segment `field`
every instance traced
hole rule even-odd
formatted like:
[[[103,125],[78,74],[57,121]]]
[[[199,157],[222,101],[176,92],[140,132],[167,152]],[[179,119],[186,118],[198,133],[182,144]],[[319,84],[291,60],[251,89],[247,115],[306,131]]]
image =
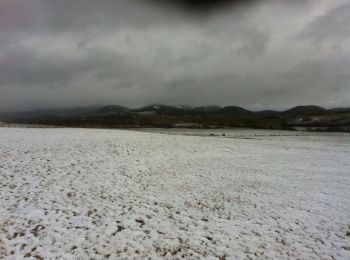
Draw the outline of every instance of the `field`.
[[[20,259],[24,257],[35,259],[53,258],[64,259],[179,259],[333,259],[350,259],[350,134],[327,134],[242,130],[159,130],[137,131],[82,129],[46,129],[0,128],[0,259]]]

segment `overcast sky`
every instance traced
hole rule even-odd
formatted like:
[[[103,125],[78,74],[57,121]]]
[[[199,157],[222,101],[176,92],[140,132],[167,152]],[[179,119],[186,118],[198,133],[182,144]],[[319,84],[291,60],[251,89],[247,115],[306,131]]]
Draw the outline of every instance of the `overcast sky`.
[[[295,105],[312,104],[328,107],[350,106],[350,0],[281,0],[215,1],[183,0],[178,1],[140,0],[0,0],[0,111],[7,111],[51,107],[64,107],[115,104],[136,107],[152,103],[200,105],[216,104],[221,105],[236,105],[251,109],[284,109]]]

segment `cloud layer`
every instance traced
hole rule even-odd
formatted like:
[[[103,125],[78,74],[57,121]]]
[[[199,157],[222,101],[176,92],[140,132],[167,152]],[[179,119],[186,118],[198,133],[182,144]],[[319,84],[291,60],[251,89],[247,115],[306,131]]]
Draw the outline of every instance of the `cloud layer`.
[[[240,105],[251,109],[272,108],[284,108],[299,104],[314,104],[328,107],[349,105],[350,95],[350,5],[348,1],[247,1],[251,4],[243,4],[244,1],[234,1],[224,9],[209,5],[196,7],[197,1],[185,1],[180,5],[164,5],[152,0],[105,0],[101,1],[83,0],[70,1],[38,0],[0,0],[0,111],[53,107],[116,104],[134,107],[151,103],[184,104],[199,105],[203,104]],[[181,7],[193,3],[190,10]]]

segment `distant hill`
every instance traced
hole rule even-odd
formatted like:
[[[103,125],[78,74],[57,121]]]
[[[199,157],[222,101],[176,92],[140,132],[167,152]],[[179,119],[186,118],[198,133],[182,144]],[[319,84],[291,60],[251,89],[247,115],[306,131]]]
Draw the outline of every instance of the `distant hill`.
[[[350,131],[350,108],[341,108],[327,109],[317,106],[297,106],[285,111],[280,111],[266,110],[254,112],[238,106],[230,106],[222,107],[214,105],[202,106],[195,107],[191,106],[172,106],[160,104],[153,104],[141,108],[133,109],[118,105],[110,105],[98,107],[83,107],[64,109],[46,109],[0,114],[0,121],[7,123],[34,124],[51,125],[59,126],[117,128],[134,127],[161,127],[198,126],[198,128],[225,127],[244,127],[268,129],[285,129],[292,130],[298,127],[306,128],[312,131]]]
[[[281,114],[281,112],[272,110],[265,110],[256,112],[254,113],[261,116],[277,116]]]
[[[237,106],[227,106],[215,112],[218,114],[227,115],[235,115],[239,116],[246,115],[251,115],[255,114],[253,112]]]
[[[310,105],[306,106],[297,106],[283,112],[289,114],[307,115],[316,114],[322,114],[327,112],[328,111],[324,108],[317,106]]]
[[[124,113],[132,111],[128,108],[123,106],[115,105],[107,105],[109,106],[104,106],[100,108],[95,112],[101,114],[116,113]]]
[[[196,111],[207,112],[216,112],[220,110],[221,108],[222,110],[222,107],[215,105],[210,105],[206,106],[201,106],[192,108]]]
[[[158,114],[171,115],[204,115],[208,114],[229,115],[250,115],[254,113],[241,107],[233,106],[228,106],[223,108],[219,106],[213,105],[193,107],[187,106],[171,106],[156,104],[157,105],[152,105],[144,107],[139,109],[135,109],[134,112],[154,112]]]
[[[328,111],[333,112],[348,113],[350,113],[350,107],[342,107],[338,108],[333,108],[328,110]]]
[[[20,120],[35,119],[49,116],[49,117],[53,116],[60,117],[69,117],[87,114],[94,112],[99,107],[77,107],[73,108],[67,108],[45,109],[37,109],[33,110],[16,112],[4,113],[0,114],[0,118],[3,120]]]
[[[178,107],[165,105],[159,104],[154,104],[137,109],[132,110],[135,112],[154,112],[158,114],[171,115],[178,115],[182,113],[183,109]]]

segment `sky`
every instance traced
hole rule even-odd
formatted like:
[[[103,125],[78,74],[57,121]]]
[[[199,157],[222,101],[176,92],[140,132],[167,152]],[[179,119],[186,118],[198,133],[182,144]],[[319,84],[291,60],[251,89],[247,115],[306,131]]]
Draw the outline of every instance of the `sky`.
[[[350,105],[350,0],[221,0],[217,1],[181,0],[18,0],[0,0],[0,112],[43,108],[92,106],[113,104],[135,107],[156,103],[171,105],[235,105],[255,110],[289,108],[296,105],[318,105],[329,108]]]

